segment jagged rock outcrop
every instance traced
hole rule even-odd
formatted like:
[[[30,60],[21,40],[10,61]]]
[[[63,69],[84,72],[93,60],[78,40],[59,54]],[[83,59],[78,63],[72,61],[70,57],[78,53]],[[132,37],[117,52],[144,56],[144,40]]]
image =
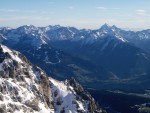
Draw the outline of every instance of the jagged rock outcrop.
[[[96,106],[95,101],[88,92],[84,91],[84,89],[74,80],[67,81],[61,82],[47,76],[44,71],[43,71],[38,67],[32,64],[21,54],[20,53],[13,50],[8,49],[6,46],[0,45],[0,113],[18,113],[16,112],[25,113],[100,113],[105,112]]]
[[[88,93],[90,92],[85,91],[81,85],[74,79],[72,79],[69,81],[69,85],[73,87],[76,93],[78,98],[76,99],[80,99],[78,100],[83,99],[85,100],[90,102],[89,103],[88,109],[91,113],[93,111],[97,113],[101,111],[102,113],[102,110],[98,109],[98,108],[93,97]]]
[[[0,104],[8,107],[7,108],[6,110],[5,107],[1,108],[0,109],[1,111],[6,112],[15,111],[28,113],[29,112],[44,112],[44,110],[51,111],[53,111],[54,107],[52,103],[53,101],[52,97],[51,90],[49,90],[49,82],[48,78],[44,72],[42,70],[35,66],[30,63],[24,56],[17,52],[12,50],[9,50],[7,47],[0,45],[0,91],[1,99]]]

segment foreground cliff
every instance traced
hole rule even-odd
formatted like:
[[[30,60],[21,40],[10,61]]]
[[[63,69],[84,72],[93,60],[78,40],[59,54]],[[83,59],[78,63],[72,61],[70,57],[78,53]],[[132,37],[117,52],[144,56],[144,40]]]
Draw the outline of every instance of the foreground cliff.
[[[67,80],[63,82],[58,81],[51,78],[46,75],[44,71],[30,63],[23,55],[18,52],[8,49],[6,46],[0,45],[0,113],[9,113],[7,112],[14,113],[67,113],[101,113],[105,112],[96,106],[95,101],[88,92],[84,91],[84,89],[73,79],[69,81]]]

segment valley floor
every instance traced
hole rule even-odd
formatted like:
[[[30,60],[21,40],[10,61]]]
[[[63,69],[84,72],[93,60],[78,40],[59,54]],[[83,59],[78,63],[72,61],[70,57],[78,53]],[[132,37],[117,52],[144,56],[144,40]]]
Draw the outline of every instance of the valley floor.
[[[88,89],[88,90],[97,101],[99,105],[105,109],[108,113],[150,113],[150,99],[149,90],[143,91],[138,91],[140,92],[134,91],[136,92],[119,91],[107,91],[101,90],[97,91],[99,90]]]

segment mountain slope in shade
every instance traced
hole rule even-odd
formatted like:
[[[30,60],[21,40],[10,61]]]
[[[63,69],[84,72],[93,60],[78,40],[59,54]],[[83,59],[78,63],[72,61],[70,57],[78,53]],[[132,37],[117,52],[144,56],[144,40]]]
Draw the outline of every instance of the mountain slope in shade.
[[[21,54],[20,53],[13,50],[8,49],[6,46],[0,45],[0,99],[0,113],[13,112],[15,113],[22,112],[28,113],[26,112],[35,113],[77,113],[82,112],[89,113],[102,113],[103,111],[97,107],[94,100],[88,92],[84,91],[84,89],[73,79],[69,81],[65,80],[67,81],[62,82],[52,79],[54,78],[47,77],[47,76],[44,71],[43,71],[39,68],[33,65]]]
[[[138,85],[140,86],[135,88],[144,88],[148,83],[150,72],[150,56],[147,52],[137,47],[133,42],[140,39],[144,40],[150,38],[144,38],[148,35],[140,35],[141,38],[138,37],[139,32],[127,31],[120,29],[115,26],[110,26],[106,24],[100,28],[96,30],[84,30],[86,29],[79,30],[75,28],[71,27],[53,26],[42,27],[28,26],[22,26],[16,29],[5,28],[1,28],[0,33],[0,38],[1,42],[9,47],[21,52],[33,63],[37,65],[43,69],[49,75],[53,75],[53,77],[63,81],[67,78],[75,77],[83,85],[87,87],[98,88],[98,89],[105,88],[104,86],[121,88],[123,84],[123,89],[128,84],[130,89],[132,86]],[[99,85],[96,84],[103,84]]]
[[[53,78],[60,80],[70,79],[73,77],[79,81],[83,85],[91,84],[91,80],[93,83],[93,81],[101,79],[105,79],[105,80],[110,78],[113,76],[111,72],[101,66],[98,67],[93,64],[92,62],[87,59],[82,58],[78,57],[75,56],[62,51],[61,49],[57,49],[52,46],[50,45],[52,44],[42,44],[41,46],[37,47],[34,46],[30,43],[26,44],[26,40],[20,42],[19,43],[12,46],[13,45],[9,45],[9,43],[4,43],[8,46],[24,54],[32,63],[37,65],[45,71],[48,75],[52,75]],[[90,87],[92,86],[90,85],[89,85]],[[92,78],[90,77],[93,76]]]
[[[89,34],[80,34],[80,37],[86,37],[84,38],[80,38],[80,40],[71,41],[73,40],[60,41],[52,42],[51,44],[55,47],[60,49],[60,48],[64,51],[74,55],[88,59],[98,66],[96,67],[102,66],[106,69],[110,71],[115,76],[109,79],[112,83],[111,79],[120,81],[124,80],[129,82],[130,81],[134,80],[137,78],[142,79],[146,74],[147,78],[150,74],[150,55],[148,54],[143,50],[135,46],[118,33],[119,29],[114,26],[110,27],[111,26],[104,25],[98,30],[93,31],[88,33]]]
[[[106,25],[104,25],[106,30],[107,27],[107,31],[109,28],[109,32],[110,31],[118,34],[124,38],[124,40],[126,40],[131,43],[132,43],[136,46],[144,50],[149,53],[150,53],[150,43],[149,45],[150,41],[150,29],[148,29],[140,31],[128,31],[118,28],[115,26],[108,26],[108,24],[106,28]],[[103,26],[102,27],[103,29]]]

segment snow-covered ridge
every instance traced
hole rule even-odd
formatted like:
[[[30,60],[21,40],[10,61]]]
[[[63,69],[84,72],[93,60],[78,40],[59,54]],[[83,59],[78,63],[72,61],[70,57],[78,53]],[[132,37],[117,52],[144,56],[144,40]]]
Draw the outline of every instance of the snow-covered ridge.
[[[0,41],[2,44],[4,40],[5,41],[11,45],[10,47],[12,47],[17,44],[19,43],[30,44],[30,45],[35,47],[39,47],[43,44],[48,44],[49,42],[64,41],[81,41],[85,44],[91,44],[97,42],[97,41],[105,39],[107,37],[114,37],[112,38],[114,39],[110,38],[109,42],[111,40],[116,40],[117,44],[119,42],[117,41],[124,43],[129,42],[132,40],[149,40],[150,38],[150,30],[145,30],[136,32],[132,31],[126,31],[116,27],[115,25],[111,26],[110,26],[107,24],[102,25],[99,29],[93,30],[78,29],[73,27],[64,27],[59,25],[42,27],[36,27],[32,25],[26,25],[19,27],[15,29],[2,27],[1,29],[0,27]]]
[[[90,39],[92,42],[93,40],[97,41],[97,39],[102,38],[107,35],[108,36],[113,36],[117,39],[122,40],[120,41],[126,42],[126,39],[130,38],[134,38],[142,40],[143,39],[150,39],[149,33],[150,35],[150,30],[136,31],[138,32],[130,31],[126,31],[116,27],[115,25],[111,26],[107,25],[109,24],[103,24],[99,29],[93,30],[82,30],[72,27],[64,27],[59,25],[42,27],[36,27],[32,25],[26,25],[19,27],[15,29],[7,28],[9,27],[4,27],[0,28],[0,34],[2,34],[5,38],[10,40],[14,42],[15,43],[19,43],[17,42],[23,40],[23,38],[30,38],[30,40],[34,46],[35,46],[48,43],[47,42],[47,41],[51,41],[70,40],[79,40],[84,38],[85,40],[85,41]],[[118,36],[123,38],[118,38]]]
[[[20,53],[13,50],[8,49],[6,46],[0,45],[0,112],[3,113],[7,112],[22,113],[76,113],[82,112],[87,113],[102,113],[102,110],[96,106],[94,99],[88,94],[87,94],[79,84],[74,81],[75,82],[67,81],[63,81],[61,82],[49,77],[49,79],[47,76],[44,71],[43,72],[40,68],[33,65],[22,55]],[[79,95],[79,91],[81,95]],[[84,94],[84,99],[83,97]]]
[[[0,34],[2,34],[8,41],[11,40],[11,43],[15,43],[14,44],[25,41],[30,41],[30,44],[31,42],[33,46],[38,46],[42,44],[47,44],[47,41],[53,41],[70,40],[79,40],[84,38],[85,40],[89,38],[90,38],[91,41],[96,40],[102,37],[104,37],[104,35],[111,35],[115,36],[117,27],[112,26],[112,27],[107,25],[103,25],[100,29],[97,30],[80,30],[73,27],[63,27],[58,25],[54,26],[38,27],[36,27],[32,25],[24,25],[26,26],[22,26],[15,29],[8,29],[4,28],[0,29]],[[96,31],[96,34],[95,32]]]

